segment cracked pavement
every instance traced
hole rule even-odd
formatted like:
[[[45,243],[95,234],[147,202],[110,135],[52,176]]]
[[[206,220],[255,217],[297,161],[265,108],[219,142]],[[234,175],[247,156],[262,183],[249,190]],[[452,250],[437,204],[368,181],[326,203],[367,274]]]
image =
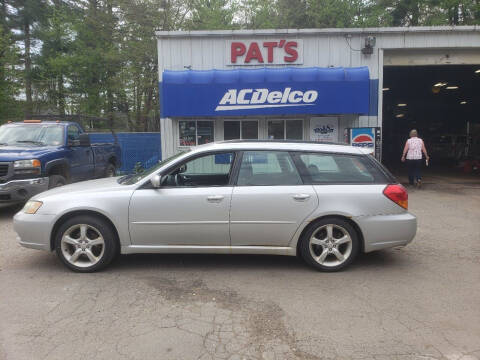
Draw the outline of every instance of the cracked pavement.
[[[427,184],[426,189],[410,191],[410,210],[419,217],[418,235],[408,247],[361,255],[348,270],[338,273],[318,273],[296,258],[275,256],[183,255],[137,255],[123,256],[104,272],[93,274],[78,274],[68,271],[53,254],[21,248],[16,242],[11,220],[14,210],[0,209],[0,359],[16,360],[29,359],[200,359],[427,359],[472,360],[480,357],[480,186],[436,186]]]

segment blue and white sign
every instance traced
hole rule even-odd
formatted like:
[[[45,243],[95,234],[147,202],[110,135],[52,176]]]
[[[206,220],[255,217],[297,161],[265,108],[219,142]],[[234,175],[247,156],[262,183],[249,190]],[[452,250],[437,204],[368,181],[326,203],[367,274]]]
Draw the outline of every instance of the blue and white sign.
[[[162,117],[189,116],[273,115],[286,114],[367,114],[369,110],[369,78],[368,67],[360,68],[304,68],[219,70],[201,71],[164,71],[161,86],[161,105]]]
[[[327,142],[338,142],[338,117],[312,117],[310,120],[310,141]]]
[[[351,128],[351,140],[350,142],[352,146],[362,147],[367,149],[374,153],[375,149],[375,127],[369,127],[365,128]]]

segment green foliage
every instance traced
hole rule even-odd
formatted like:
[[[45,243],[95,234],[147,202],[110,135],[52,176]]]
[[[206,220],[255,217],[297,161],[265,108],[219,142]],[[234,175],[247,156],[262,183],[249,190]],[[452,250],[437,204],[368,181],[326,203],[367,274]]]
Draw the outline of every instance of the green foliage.
[[[235,28],[235,24],[233,23],[235,14],[237,9],[237,2],[226,0],[190,0],[189,6],[190,16],[186,23],[186,27],[190,30],[194,30],[209,29],[213,30],[218,29],[231,29]]]
[[[80,115],[106,119],[105,123],[115,128],[143,131],[158,130],[159,110],[157,54],[155,30],[200,30],[231,29],[300,28],[405,26],[426,25],[465,25],[480,24],[480,0],[76,0],[0,0],[0,121],[41,113],[64,115]]]
[[[18,63],[19,56],[17,48],[12,40],[12,36],[4,31],[3,27],[0,25],[0,124],[6,120],[13,120],[17,119],[21,116],[19,103],[15,98],[19,93],[19,86],[17,79],[19,75],[17,70],[15,68],[15,64]]]

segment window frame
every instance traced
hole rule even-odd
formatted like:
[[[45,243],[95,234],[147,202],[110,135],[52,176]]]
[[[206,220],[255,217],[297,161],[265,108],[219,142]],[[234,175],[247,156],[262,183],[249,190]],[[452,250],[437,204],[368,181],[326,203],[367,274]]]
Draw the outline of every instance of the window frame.
[[[77,125],[73,124],[69,124],[67,127],[66,132],[66,144],[73,147],[80,146],[80,140],[79,138],[81,133],[82,133],[80,129]],[[78,139],[74,140],[70,140],[69,137],[69,129],[72,129],[70,128],[78,130],[77,131],[78,137]]]
[[[323,186],[324,185],[386,185],[396,183],[396,181],[388,176],[374,160],[368,155],[344,153],[340,152],[302,151],[290,151],[291,155],[302,179],[305,185]],[[310,177],[305,175],[308,171],[300,157],[302,154],[311,155],[309,154],[328,156],[339,156],[355,158],[356,157],[363,159],[371,164],[384,178],[380,179],[373,174],[371,174],[374,179],[372,182],[346,181],[340,182],[336,181],[326,182],[315,182],[311,181]]]
[[[228,184],[224,185],[220,185],[182,186],[162,186],[158,189],[183,189],[200,188],[223,187],[230,187],[234,186],[234,172],[238,157],[238,151],[234,150],[217,150],[204,152],[198,154],[194,154],[184,159],[180,162],[171,165],[165,169],[161,171],[156,173],[155,175],[165,176],[172,171],[179,167],[180,167],[189,162],[202,157],[214,155],[219,154],[232,153],[233,155],[232,164],[230,168],[229,174],[229,180]],[[143,186],[139,187],[142,189],[154,189],[150,182],[151,181],[146,181]]]
[[[305,137],[305,133],[304,124],[305,124],[304,119],[298,118],[292,118],[282,119],[277,118],[275,119],[267,119],[266,128],[266,138],[269,140],[290,140],[303,141]],[[286,122],[288,121],[296,121],[301,122],[302,138],[300,139],[288,139],[286,136]],[[283,123],[283,139],[270,139],[268,131],[269,125],[268,127],[270,121],[282,121]]]
[[[193,146],[198,146],[198,122],[201,121],[206,121],[214,123],[213,124],[212,130],[213,129],[213,143],[215,140],[215,120],[207,119],[180,119],[176,122],[178,123],[177,130],[178,128],[177,147],[181,149],[184,148],[189,148]],[[195,122],[195,145],[181,145],[180,140],[180,133],[181,135],[180,128],[180,122],[183,122],[181,121],[190,122]]]
[[[255,139],[246,139],[249,140],[259,140],[260,138],[260,121],[257,119],[224,119],[223,130],[223,137],[225,141],[225,122],[239,122],[240,124],[240,138],[238,139],[230,139],[226,141],[233,140],[244,140],[242,127],[242,123],[245,122],[251,122],[255,121],[257,124],[257,138]]]
[[[282,149],[258,149],[245,149],[238,152],[237,156],[237,160],[235,164],[235,171],[232,175],[235,179],[233,186],[238,187],[253,187],[253,186],[257,187],[261,186],[262,187],[269,186],[273,187],[284,186],[301,186],[308,185],[304,181],[299,169],[292,155],[293,152],[288,150]],[[297,171],[301,181],[301,184],[279,185],[271,185],[273,184],[265,185],[238,185],[238,178],[242,161],[243,161],[243,157],[245,152],[283,152],[288,154],[292,162],[294,169]]]

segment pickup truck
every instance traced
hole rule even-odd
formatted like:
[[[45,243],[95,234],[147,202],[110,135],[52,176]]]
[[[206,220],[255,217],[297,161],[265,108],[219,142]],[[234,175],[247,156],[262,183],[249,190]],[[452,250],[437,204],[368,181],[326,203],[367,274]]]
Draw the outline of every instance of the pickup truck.
[[[34,195],[48,189],[74,182],[103,177],[115,176],[116,170],[121,164],[120,146],[112,143],[91,144],[89,134],[85,133],[81,126],[74,122],[45,121],[37,120],[26,120],[22,122],[12,122],[0,126],[0,206],[4,206],[24,202]]]

